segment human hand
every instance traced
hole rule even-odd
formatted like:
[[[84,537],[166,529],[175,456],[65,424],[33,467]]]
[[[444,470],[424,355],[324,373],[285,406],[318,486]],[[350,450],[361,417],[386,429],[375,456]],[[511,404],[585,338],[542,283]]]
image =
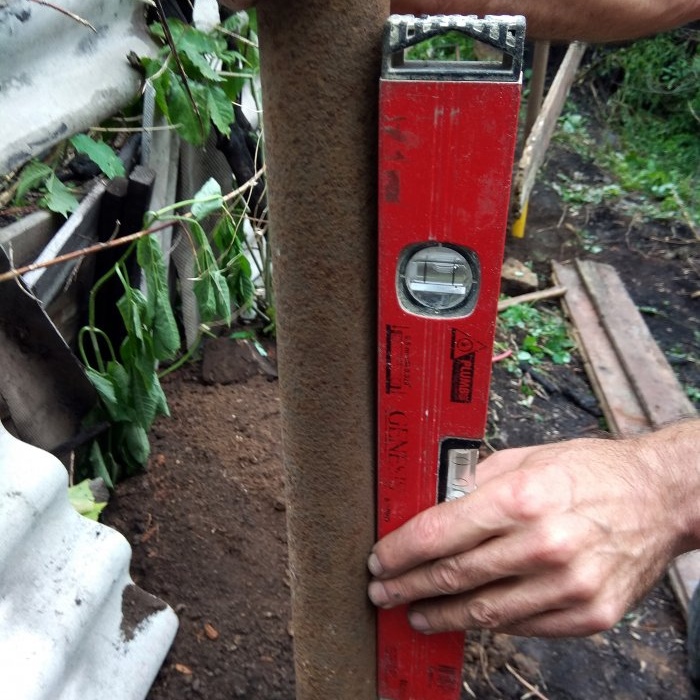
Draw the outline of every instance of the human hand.
[[[410,603],[409,620],[413,627],[424,632],[480,628],[527,636],[583,636],[611,627],[661,576],[670,559],[688,544],[681,493],[689,488],[660,457],[659,436],[628,440],[578,440],[554,445],[507,450],[494,454],[480,465],[480,487],[469,496],[433,507],[420,514],[373,546],[368,565],[375,578],[369,585],[369,597],[381,608]]]

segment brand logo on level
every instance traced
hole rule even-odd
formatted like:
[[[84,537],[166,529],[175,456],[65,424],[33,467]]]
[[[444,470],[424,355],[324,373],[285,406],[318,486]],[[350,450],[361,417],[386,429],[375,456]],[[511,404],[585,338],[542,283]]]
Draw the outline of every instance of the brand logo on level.
[[[451,351],[452,369],[451,392],[450,400],[455,403],[471,403],[473,395],[473,384],[475,372],[475,360],[476,352],[483,347],[480,343],[475,343],[465,332],[452,327],[451,334]]]

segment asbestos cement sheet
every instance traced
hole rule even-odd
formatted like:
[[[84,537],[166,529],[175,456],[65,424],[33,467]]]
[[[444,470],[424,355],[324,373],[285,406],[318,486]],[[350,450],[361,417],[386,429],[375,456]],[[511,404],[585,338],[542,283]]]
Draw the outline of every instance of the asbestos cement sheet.
[[[141,77],[129,64],[127,56],[132,51],[139,55],[153,55],[156,48],[147,35],[144,4],[138,0],[66,0],[52,6],[23,0],[7,0],[0,3],[0,168],[0,175],[14,171],[29,159],[40,155],[57,142],[97,124],[120,109],[137,95]]]

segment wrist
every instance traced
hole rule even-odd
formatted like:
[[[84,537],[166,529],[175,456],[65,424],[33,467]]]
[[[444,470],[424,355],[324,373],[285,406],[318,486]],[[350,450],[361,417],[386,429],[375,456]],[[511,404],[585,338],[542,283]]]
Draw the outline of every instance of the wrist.
[[[674,555],[700,548],[700,419],[685,420],[639,438],[642,458],[648,467],[650,479],[656,483],[667,511]]]

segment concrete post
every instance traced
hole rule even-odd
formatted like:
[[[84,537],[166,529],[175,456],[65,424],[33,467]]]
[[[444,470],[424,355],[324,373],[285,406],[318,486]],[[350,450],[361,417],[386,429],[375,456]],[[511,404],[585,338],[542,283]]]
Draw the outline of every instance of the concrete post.
[[[375,383],[376,114],[382,25],[389,12],[389,0],[264,0],[259,7],[266,148],[278,331],[278,347],[283,423],[283,443],[288,495],[288,521],[297,697],[301,700],[367,700],[376,698],[374,614],[367,601],[365,560],[374,539]]]

